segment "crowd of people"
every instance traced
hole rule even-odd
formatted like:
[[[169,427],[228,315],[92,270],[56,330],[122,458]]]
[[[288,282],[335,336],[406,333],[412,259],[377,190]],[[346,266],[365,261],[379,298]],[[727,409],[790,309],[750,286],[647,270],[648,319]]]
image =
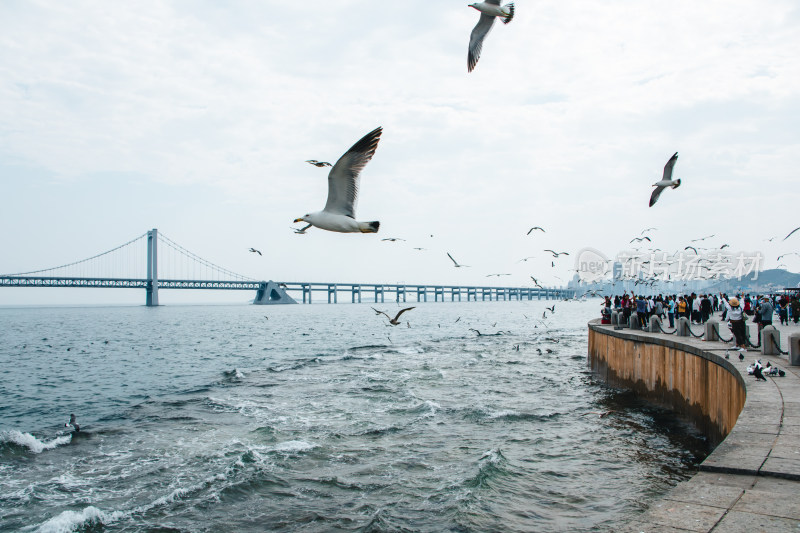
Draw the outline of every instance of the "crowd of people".
[[[685,316],[692,324],[703,324],[716,313],[721,313],[721,320],[729,322],[738,349],[744,349],[747,341],[745,326],[747,320],[758,324],[759,340],[762,327],[772,324],[776,313],[781,324],[787,325],[800,322],[800,302],[797,295],[769,294],[756,296],[739,294],[730,297],[726,294],[702,294],[645,296],[625,293],[621,296],[606,296],[602,311],[602,323],[610,323],[612,310],[621,314],[621,322],[627,323],[635,312],[642,328],[647,326],[651,316],[657,316],[664,320],[668,320],[670,328],[675,328],[675,320]]]

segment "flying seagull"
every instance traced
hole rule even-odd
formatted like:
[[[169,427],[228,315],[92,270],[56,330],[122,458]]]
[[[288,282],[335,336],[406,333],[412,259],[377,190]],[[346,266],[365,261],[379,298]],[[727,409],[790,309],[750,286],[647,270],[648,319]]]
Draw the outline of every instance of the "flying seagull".
[[[470,267],[467,265],[459,264],[452,256],[448,251],[447,254],[447,255],[451,260],[456,268],[465,267]]]
[[[494,276],[498,277],[503,276],[509,276],[512,274],[508,273],[493,273],[495,274],[490,274],[486,275],[486,277],[490,277]]]
[[[539,230],[543,232],[545,232],[545,230],[543,228],[536,226],[534,227],[533,227],[528,231],[526,235],[530,235],[531,232],[535,230]]]
[[[687,246],[683,249],[685,250],[689,250],[690,249],[694,251],[696,256],[697,254],[698,256],[698,252],[696,248],[691,246]]]
[[[77,423],[76,421],[76,417],[74,414],[70,414],[70,418],[69,422],[65,423],[65,427],[73,426],[75,432],[80,432],[80,427]]]
[[[360,179],[360,173],[373,156],[376,150],[383,128],[378,127],[354,144],[336,163],[330,170],[328,178],[328,195],[327,202],[323,210],[305,215],[294,220],[294,223],[304,221],[323,230],[346,233],[360,232],[365,233],[377,233],[380,225],[379,221],[359,222],[355,220],[355,210]]]
[[[389,324],[395,326],[399,324],[399,317],[405,312],[413,309],[416,307],[409,307],[399,311],[393,319],[386,313],[382,311],[372,308],[378,315],[382,314],[389,320]]]
[[[388,241],[392,242],[401,241],[405,241],[405,239],[399,238],[385,238],[380,240],[384,241]]]
[[[640,242],[644,240],[647,240],[648,242],[652,242],[650,238],[646,236],[644,237],[636,237],[629,242],[631,243],[635,242],[633,241]]]
[[[297,234],[306,234],[306,231],[313,226],[311,225],[313,224],[308,224],[308,225],[300,229],[294,228],[290,228]]]
[[[472,3],[468,6],[478,10],[481,14],[478,22],[472,31],[468,51],[468,71],[471,72],[475,67],[479,59],[484,39],[491,29],[494,23],[496,17],[500,17],[504,24],[508,24],[514,17],[514,4],[510,3],[500,7],[500,0],[488,0],[488,1]]]
[[[249,251],[254,253],[258,253],[259,256],[262,256],[262,253],[258,250],[254,248],[251,247],[249,250]]]
[[[672,181],[672,171],[678,157],[677,151],[668,161],[665,165],[662,180],[652,185],[656,187],[653,191],[650,199],[649,206],[651,207],[656,203],[664,189],[668,187],[675,188],[679,187],[681,183],[680,179]]]
[[[521,262],[525,261],[525,262],[529,260],[530,259],[535,258],[535,256],[529,256],[527,257],[522,259],[516,262]]]
[[[537,279],[532,276],[530,276],[533,281],[535,286],[541,288],[543,288],[539,283]]]
[[[713,234],[708,236],[696,239],[691,240],[690,242],[698,242],[711,238],[715,236],[715,234]]]
[[[554,258],[556,258],[560,255],[569,255],[569,253],[567,252],[556,252],[552,250],[548,249],[544,250],[544,251],[552,253]]]
[[[800,230],[800,227],[797,227],[788,234],[783,240],[783,241],[787,240],[790,236],[799,230]]]
[[[652,227],[644,229],[641,233],[642,235],[646,232],[656,230],[658,229],[654,227]]]
[[[313,160],[306,160],[306,162],[317,167],[332,167],[331,163],[327,162],[319,161],[315,160],[311,159]]]

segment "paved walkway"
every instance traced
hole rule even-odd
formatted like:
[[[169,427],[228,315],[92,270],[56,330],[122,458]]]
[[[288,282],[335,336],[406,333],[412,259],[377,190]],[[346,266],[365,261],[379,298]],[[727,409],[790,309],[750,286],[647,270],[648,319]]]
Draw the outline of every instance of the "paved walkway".
[[[745,381],[747,395],[744,407],[731,433],[700,465],[700,471],[689,480],[682,482],[621,531],[626,532],[662,532],[769,533],[800,532],[800,366],[789,366],[788,356],[762,356],[759,349],[743,352],[744,360],[739,360],[739,352],[730,350],[731,343],[707,342],[701,339],[633,331],[634,334],[665,338],[690,345],[722,358],[726,357],[740,373]],[[745,369],[756,359],[760,359],[763,365],[770,364],[786,371],[785,377],[768,377],[766,382],[755,380]],[[789,334],[800,332],[800,326],[792,324],[788,326],[776,326],[781,332],[781,348],[787,351]],[[724,338],[731,336],[722,323],[721,332]],[[700,334],[701,326],[694,325],[693,331]],[[753,328],[751,338],[755,341],[757,337]]]

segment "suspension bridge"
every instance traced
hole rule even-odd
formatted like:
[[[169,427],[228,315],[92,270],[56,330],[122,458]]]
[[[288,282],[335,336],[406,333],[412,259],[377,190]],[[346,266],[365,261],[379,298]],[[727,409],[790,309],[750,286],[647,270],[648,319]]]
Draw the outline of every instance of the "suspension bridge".
[[[312,293],[324,293],[328,303],[338,303],[340,292],[350,296],[351,303],[361,303],[364,296],[368,301],[383,302],[386,294],[393,295],[397,301],[406,301],[409,295],[415,297],[417,302],[427,302],[429,295],[436,301],[477,301],[561,299],[574,297],[574,290],[547,288],[395,284],[330,283],[308,282],[281,282],[258,280],[236,273],[200,257],[167,237],[155,228],[129,241],[105,252],[85,259],[50,268],[0,276],[0,287],[55,287],[129,289],[145,289],[145,306],[159,306],[159,290],[180,289],[255,291],[254,304],[285,304],[298,303],[289,293],[293,294],[304,303],[312,303]]]

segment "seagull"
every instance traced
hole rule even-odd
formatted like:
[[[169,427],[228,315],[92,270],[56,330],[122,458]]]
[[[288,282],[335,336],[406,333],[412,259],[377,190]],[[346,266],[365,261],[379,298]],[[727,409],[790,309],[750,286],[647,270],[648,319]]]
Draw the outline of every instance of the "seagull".
[[[533,227],[528,231],[526,235],[530,235],[531,232],[535,230],[539,230],[543,232],[545,232],[545,230],[543,228],[536,226],[534,227]]]
[[[644,237],[636,237],[629,242],[631,243],[635,242],[633,241],[640,242],[644,240],[647,240],[648,242],[652,242],[650,238],[646,236]]]
[[[294,228],[290,228],[297,234],[306,234],[306,231],[313,226],[311,225],[313,224],[308,224],[308,225],[300,229]]]
[[[311,159],[313,160],[306,160],[306,162],[317,167],[332,167],[331,163],[327,162],[319,161],[315,160]]]
[[[696,239],[691,240],[690,242],[698,242],[711,238],[715,236],[714,234],[708,236]]]
[[[719,249],[721,250],[725,248],[731,246],[728,244],[723,244]]]
[[[692,246],[687,246],[683,249],[685,250],[689,250],[690,249],[694,251],[697,256],[698,254],[698,252],[696,248]]]
[[[405,312],[413,309],[416,307],[408,307],[410,308],[405,308],[399,311],[393,319],[387,314],[374,308],[372,308],[378,315],[382,314],[389,320],[389,324],[395,326],[399,324],[399,317]]]
[[[251,247],[249,250],[249,251],[254,253],[258,253],[259,256],[262,256],[262,253],[258,250],[254,248]]]
[[[792,255],[796,255],[800,256],[800,254],[799,254],[795,252],[791,252],[789,253],[783,254],[777,257],[776,261],[780,261],[783,257]]]
[[[641,234],[642,235],[646,232],[656,230],[658,229],[654,227],[649,227],[651,228],[647,228],[642,231]]]
[[[512,274],[508,273],[493,273],[495,274],[490,274],[486,275],[486,277],[490,277],[494,276],[498,277],[503,276],[509,276]]]
[[[421,247],[416,247],[412,249],[415,249],[413,250],[424,251],[428,249]]]
[[[548,249],[544,250],[544,251],[552,253],[554,258],[556,258],[560,255],[569,255],[569,253],[567,252],[556,252],[552,250]]]
[[[535,286],[541,288],[543,288],[539,283],[537,279],[532,276],[530,276],[533,281]]]
[[[376,150],[383,128],[378,127],[354,144],[336,163],[330,170],[328,178],[328,195],[327,202],[323,210],[305,215],[294,220],[295,223],[303,221],[325,230],[346,233],[360,232],[365,233],[377,233],[380,226],[380,221],[361,222],[355,221],[355,210],[360,179],[360,173],[373,156]]]
[[[677,151],[668,161],[665,165],[662,180],[652,185],[656,187],[653,191],[650,199],[649,206],[652,207],[657,201],[664,189],[668,187],[675,188],[679,187],[681,183],[680,179],[672,181],[672,175],[673,168],[678,158]]]
[[[554,312],[555,305],[551,306],[553,307],[547,307],[545,308],[551,312],[551,313],[555,313]]]
[[[468,51],[468,71],[471,72],[475,67],[479,59],[484,39],[491,29],[494,23],[496,17],[501,17],[503,23],[508,24],[514,18],[514,4],[510,3],[500,7],[500,0],[488,0],[488,1],[472,3],[468,6],[480,11],[481,15],[477,24],[473,29],[471,33]]]
[[[384,241],[388,241],[392,242],[401,241],[405,241],[405,239],[399,238],[385,238],[380,240]]]
[[[68,423],[65,423],[65,427],[73,426],[75,432],[80,432],[80,427],[77,423],[76,421],[76,417],[74,414],[70,414],[70,419]]]
[[[535,258],[535,256],[529,256],[527,257],[522,259],[516,262],[525,262],[529,260],[530,259]]]
[[[783,240],[783,241],[787,240],[790,236],[799,230],[800,230],[800,227],[797,227],[788,234]]]
[[[449,252],[447,252],[447,256],[453,261],[454,265],[456,268],[465,267],[470,267],[467,265],[459,264],[452,256]]]

